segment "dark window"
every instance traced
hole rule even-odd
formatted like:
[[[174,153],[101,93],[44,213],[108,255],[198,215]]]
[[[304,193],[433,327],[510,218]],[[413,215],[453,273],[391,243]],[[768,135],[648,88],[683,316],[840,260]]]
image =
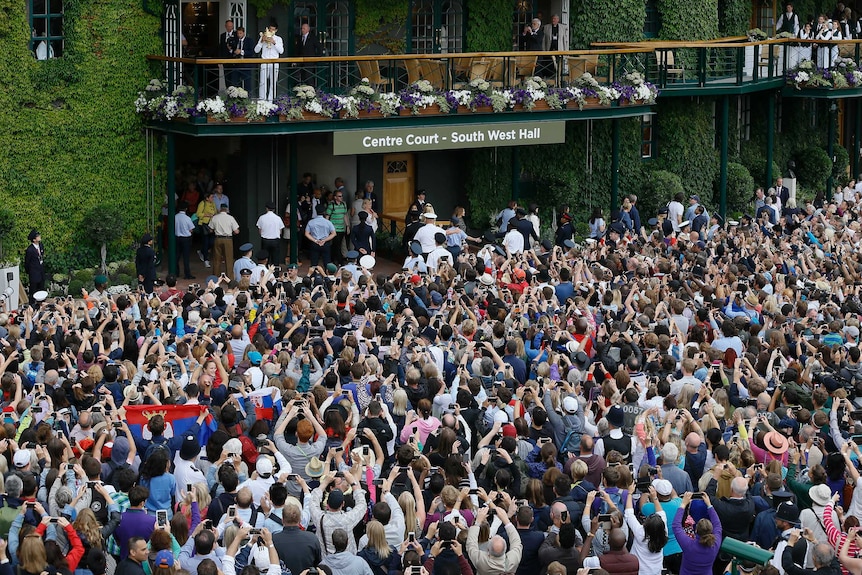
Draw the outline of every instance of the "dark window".
[[[648,160],[656,157],[656,134],[654,122],[652,114],[646,114],[641,117],[641,134],[642,132],[641,156],[643,160]]]
[[[645,5],[646,15],[643,32],[645,38],[657,38],[661,27],[661,22],[660,13],[658,9],[658,0],[647,0]]]
[[[63,4],[62,0],[30,0],[30,18],[31,36],[30,47],[37,59],[43,60],[62,56],[64,49],[64,39]]]

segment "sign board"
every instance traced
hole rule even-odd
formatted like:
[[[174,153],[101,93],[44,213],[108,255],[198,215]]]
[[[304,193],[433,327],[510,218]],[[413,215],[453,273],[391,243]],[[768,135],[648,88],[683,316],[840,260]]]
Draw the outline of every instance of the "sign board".
[[[405,128],[345,131],[336,131],[333,135],[333,155],[349,155],[460,149],[469,149],[491,147],[565,143],[565,121],[539,121],[541,122],[505,123]]]

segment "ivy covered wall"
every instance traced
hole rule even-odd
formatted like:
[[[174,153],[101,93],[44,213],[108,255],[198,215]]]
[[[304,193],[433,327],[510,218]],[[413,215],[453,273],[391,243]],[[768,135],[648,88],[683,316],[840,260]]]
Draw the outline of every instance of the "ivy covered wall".
[[[680,177],[686,193],[697,193],[702,196],[712,196],[707,191],[712,190],[718,174],[718,152],[714,149],[715,141],[715,129],[713,117],[713,101],[709,99],[671,99],[658,102],[655,118],[660,142],[656,167],[675,173]]]
[[[718,10],[719,26],[719,32],[722,37],[733,36],[744,36],[750,27],[752,12],[752,5],[750,0],[719,0]]]
[[[571,49],[588,49],[593,42],[628,42],[641,41],[643,37],[643,31],[646,15],[645,0],[577,0],[571,2],[570,18],[571,44]]]
[[[660,34],[660,38],[666,40],[685,40],[689,41],[713,39],[719,37],[718,12],[718,0],[658,0],[658,7],[662,23]]]
[[[62,58],[36,62],[28,48],[29,26],[24,0],[0,0],[5,25],[0,28],[0,40],[5,48],[0,73],[7,81],[0,95],[0,121],[4,127],[1,138],[4,152],[0,157],[0,203],[21,216],[5,243],[7,254],[22,255],[31,226],[41,231],[49,264],[54,260],[56,271],[65,271],[69,261],[57,261],[59,253],[87,253],[90,258],[96,254],[92,241],[81,233],[83,216],[92,206],[106,202],[120,207],[133,221],[121,243],[129,248],[123,255],[131,255],[130,241],[144,231],[146,154],[141,122],[135,114],[133,102],[138,91],[153,76],[145,55],[161,51],[160,18],[143,12],[140,0],[65,0],[65,50]]]
[[[509,0],[468,0],[466,4],[467,16],[467,32],[466,37],[467,51],[475,52],[494,51],[509,51],[512,47],[512,23],[513,5]]]

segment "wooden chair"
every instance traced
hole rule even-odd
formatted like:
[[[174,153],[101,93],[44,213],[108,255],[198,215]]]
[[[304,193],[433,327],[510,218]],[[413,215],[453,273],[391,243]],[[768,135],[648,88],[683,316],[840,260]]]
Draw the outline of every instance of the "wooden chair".
[[[361,78],[367,78],[370,84],[378,91],[383,91],[383,87],[388,91],[394,91],[394,83],[393,79],[384,77],[381,71],[379,61],[375,60],[359,61],[357,63]]]
[[[772,76],[774,76],[778,73],[779,57],[779,50],[782,46],[774,45],[760,45],[758,64],[759,70],[759,76],[762,78],[769,77],[770,71],[770,52],[772,55]]]
[[[587,55],[585,56],[566,56],[568,67],[568,74],[566,78],[569,83],[573,82],[585,73],[590,73],[593,77],[597,76],[598,70],[598,56]]]
[[[667,79],[672,77],[685,81],[685,69],[682,63],[676,64],[673,50],[662,51],[662,60]]]
[[[509,60],[510,74],[510,82],[513,86],[518,81],[534,76],[537,62],[537,56],[517,56]]]
[[[413,59],[408,59],[404,61],[407,73],[407,84],[413,84],[423,78],[421,73],[419,60]]]
[[[473,57],[455,57],[451,59],[452,65],[453,88],[462,88],[469,83],[472,71]]]
[[[447,82],[448,76],[448,68],[445,61],[433,59],[424,59],[420,61],[420,68],[422,79],[429,81],[436,89],[443,90],[448,87],[449,82]]]
[[[502,57],[493,57],[487,59],[488,67],[485,73],[485,78],[493,88],[502,88],[504,85],[504,66]]]

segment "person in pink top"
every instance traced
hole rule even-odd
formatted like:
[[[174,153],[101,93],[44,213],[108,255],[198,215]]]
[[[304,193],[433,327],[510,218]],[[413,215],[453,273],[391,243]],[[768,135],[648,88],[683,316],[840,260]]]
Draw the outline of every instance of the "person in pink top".
[[[781,461],[783,468],[788,466],[788,453],[789,444],[786,437],[779,432],[772,428],[765,416],[761,415],[752,419],[748,430],[750,448],[757,462],[765,465],[774,460]],[[755,426],[759,423],[763,423],[769,430],[763,437],[763,442],[765,449],[755,444]]]
[[[418,403],[415,411],[410,411],[406,417],[406,421],[401,433],[400,438],[402,443],[408,443],[408,439],[412,436],[418,436],[418,443],[425,445],[428,436],[441,426],[440,420],[431,415],[432,405],[428,398],[423,398]]]

